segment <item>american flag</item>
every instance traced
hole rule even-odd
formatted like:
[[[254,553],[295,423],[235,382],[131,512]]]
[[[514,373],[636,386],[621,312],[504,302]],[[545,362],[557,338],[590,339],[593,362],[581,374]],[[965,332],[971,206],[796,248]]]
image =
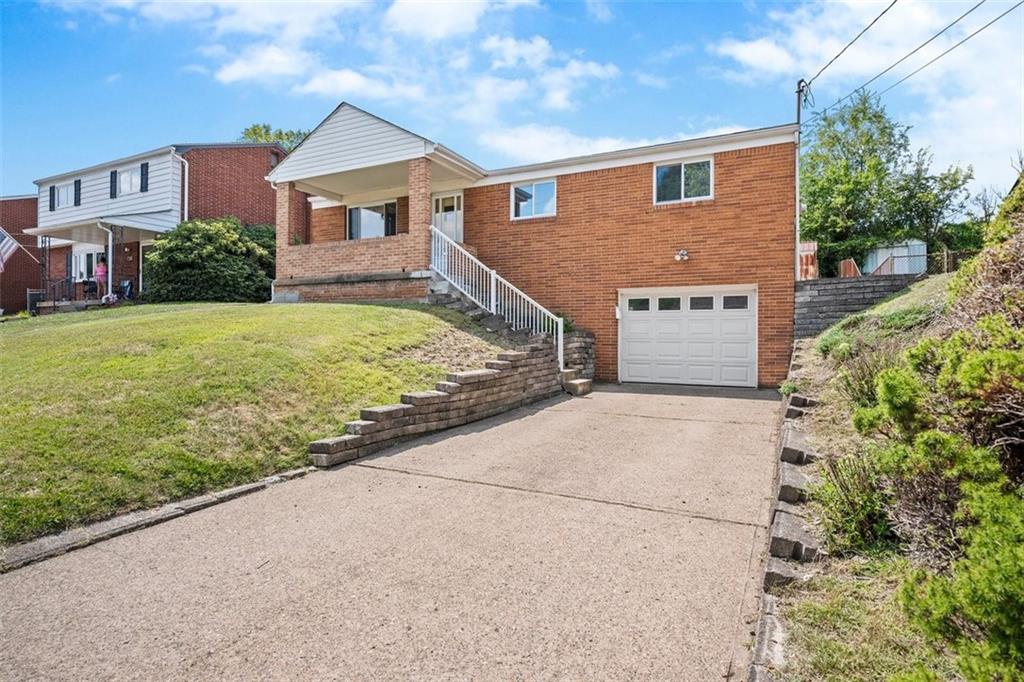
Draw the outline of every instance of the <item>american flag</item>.
[[[17,251],[20,246],[16,240],[12,237],[0,226],[0,272],[3,272],[5,264],[10,257]]]

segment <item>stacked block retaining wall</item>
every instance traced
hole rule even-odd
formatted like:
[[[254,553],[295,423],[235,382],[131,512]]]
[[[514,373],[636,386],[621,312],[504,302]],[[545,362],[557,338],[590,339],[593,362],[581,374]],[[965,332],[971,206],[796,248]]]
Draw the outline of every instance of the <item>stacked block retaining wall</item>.
[[[877,275],[855,278],[835,278],[801,281],[796,283],[795,296],[795,338],[803,338],[814,336],[845,317],[869,308],[892,294],[904,289],[917,279],[918,275]]]
[[[488,362],[485,369],[448,374],[446,381],[438,382],[436,390],[402,394],[401,403],[368,408],[361,411],[360,419],[347,423],[345,435],[313,441],[310,445],[311,461],[317,467],[328,467],[368,455],[407,439],[480,420],[560,393],[561,389],[556,352],[550,343],[528,345],[521,350],[500,353],[497,360]]]

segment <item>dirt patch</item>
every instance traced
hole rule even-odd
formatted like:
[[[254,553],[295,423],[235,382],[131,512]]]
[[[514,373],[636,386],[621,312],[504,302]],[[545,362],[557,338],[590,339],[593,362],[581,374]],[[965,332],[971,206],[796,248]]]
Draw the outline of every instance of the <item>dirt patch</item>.
[[[485,368],[486,361],[497,359],[497,354],[503,349],[511,349],[514,345],[495,334],[493,341],[485,340],[473,334],[454,327],[446,327],[435,334],[426,342],[414,347],[405,349],[395,354],[396,358],[413,360],[417,362],[439,365],[454,372]]]

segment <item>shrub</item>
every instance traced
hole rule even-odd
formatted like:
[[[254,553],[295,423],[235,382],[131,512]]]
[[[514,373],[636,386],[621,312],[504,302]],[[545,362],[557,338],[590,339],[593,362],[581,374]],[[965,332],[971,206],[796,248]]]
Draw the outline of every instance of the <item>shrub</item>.
[[[893,538],[886,512],[888,499],[878,470],[870,458],[852,456],[840,458],[830,458],[825,461],[822,483],[812,490],[812,497],[820,506],[822,527],[831,550],[839,553],[876,550],[888,545]]]
[[[233,218],[210,220],[193,220],[181,223],[176,229],[158,238],[153,249],[147,256],[146,296],[148,300],[160,302],[175,301],[264,301],[268,299],[271,279],[266,270],[269,255],[265,249],[246,236],[240,223]]]
[[[1024,533],[1024,502],[1018,493],[1006,490],[1002,483],[966,484],[960,513],[974,522],[961,528],[960,537],[966,548],[964,557],[955,562],[948,573],[931,574],[922,570],[916,571],[901,589],[901,601],[910,618],[930,636],[951,647],[958,656],[958,666],[968,680],[1015,680],[1024,678]]]
[[[786,380],[780,385],[779,389],[780,393],[784,396],[788,396],[799,391],[799,386],[794,382],[790,380]]]
[[[883,329],[894,331],[907,331],[924,325],[932,321],[937,313],[936,309],[929,305],[922,305],[895,311],[878,317],[879,326]]]
[[[837,388],[855,407],[870,407],[877,404],[875,386],[876,379],[882,371],[895,366],[899,360],[899,353],[895,346],[887,344],[848,358],[839,369],[837,373]]]
[[[928,417],[923,408],[926,387],[915,373],[904,367],[893,367],[882,371],[877,377],[875,384],[875,395],[882,423],[891,427],[885,430],[888,435],[905,439],[909,439],[926,425]]]
[[[276,233],[276,229],[274,225],[264,224],[255,224],[242,227],[242,234],[263,248],[267,253],[267,258],[261,258],[260,266],[269,277],[273,279],[275,275]]]

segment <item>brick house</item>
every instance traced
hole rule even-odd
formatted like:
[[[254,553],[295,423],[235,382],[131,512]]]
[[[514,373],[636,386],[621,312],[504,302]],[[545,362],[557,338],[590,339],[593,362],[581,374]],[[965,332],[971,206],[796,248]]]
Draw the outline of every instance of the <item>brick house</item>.
[[[343,102],[268,177],[277,190],[277,266],[274,301],[423,300],[436,284],[454,287],[461,295],[519,328],[554,332],[562,315],[596,335],[596,375],[599,380],[746,386],[775,386],[786,377],[792,342],[797,245],[796,241],[796,125],[787,125],[488,171],[447,148]]]
[[[36,237],[23,232],[36,226],[37,214],[37,199],[35,195],[0,197],[0,227],[23,247],[16,250],[0,267],[0,309],[6,314],[12,314],[25,310],[27,306],[27,290],[40,288],[42,284],[41,256]]]
[[[141,267],[143,256],[154,238],[188,219],[234,216],[246,224],[273,224],[277,205],[274,191],[263,178],[287,155],[281,145],[256,143],[225,143],[221,144],[177,144],[37,180],[38,198],[35,227],[26,231],[38,238],[44,255],[47,297],[53,301],[93,298],[110,289],[137,292],[145,287],[145,274]],[[93,274],[101,256],[108,262],[108,282],[97,282]]]

